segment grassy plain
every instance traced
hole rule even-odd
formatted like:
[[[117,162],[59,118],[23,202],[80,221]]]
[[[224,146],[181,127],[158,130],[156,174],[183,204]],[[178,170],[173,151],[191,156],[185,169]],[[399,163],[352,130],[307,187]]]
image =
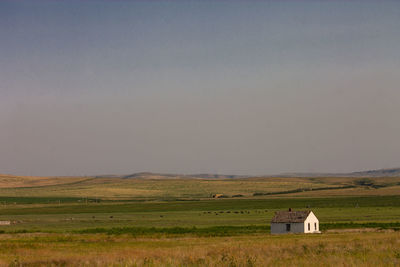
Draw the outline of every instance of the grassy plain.
[[[336,178],[332,177],[318,178],[259,177],[237,179],[211,179],[175,178],[168,176],[163,179],[152,179],[148,178],[132,179],[113,177],[115,178],[77,177],[54,177],[50,178],[9,176],[0,175],[0,196],[8,197],[65,198],[97,198],[115,200],[127,200],[131,199],[148,200],[192,199],[196,198],[200,199],[209,198],[214,194],[223,194],[229,197],[237,196],[248,197],[267,195],[272,196],[284,195],[301,196],[312,196],[316,197],[329,195],[336,196],[375,195],[392,195],[397,193],[400,188],[400,178],[395,177],[387,178]]]
[[[381,231],[383,232],[367,232],[331,233],[319,235],[297,235],[273,236],[261,234],[220,237],[194,237],[190,236],[178,237],[169,236],[165,237],[133,237],[129,235],[79,234],[24,234],[0,235],[0,264],[12,266],[146,266],[400,266],[400,232]]]
[[[302,209],[311,208],[319,218],[322,223],[377,222],[387,223],[400,221],[400,196],[366,196],[362,197],[300,198],[275,198],[253,199],[221,199],[186,201],[134,201],[128,202],[114,201],[95,203],[90,202],[51,204],[16,204],[4,205],[0,207],[0,220],[11,220],[17,223],[2,228],[7,231],[21,230],[34,231],[53,231],[60,232],[71,230],[100,227],[205,227],[222,225],[227,226],[268,225],[275,211],[289,208]]]
[[[61,177],[45,178],[42,183],[39,177],[15,177],[2,175],[0,179],[0,220],[10,220],[13,224],[0,226],[0,265],[86,265],[205,266],[214,266],[335,265],[358,266],[362,265],[391,266],[399,265],[400,255],[399,233],[400,225],[400,178],[282,178],[206,179],[169,178],[161,179],[137,179],[81,177]],[[269,223],[275,211],[290,208],[298,209],[312,209],[319,218],[323,235],[269,236]],[[333,229],[360,229],[374,229],[361,233],[327,233]],[[224,194],[225,198],[213,199],[212,194]]]

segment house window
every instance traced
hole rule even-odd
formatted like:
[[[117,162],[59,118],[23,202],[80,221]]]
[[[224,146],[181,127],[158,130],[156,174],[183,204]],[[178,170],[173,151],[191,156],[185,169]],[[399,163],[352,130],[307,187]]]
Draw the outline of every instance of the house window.
[[[316,231],[317,229],[317,223],[314,223],[314,227]]]
[[[310,223],[308,223],[308,231],[310,231]]]
[[[291,225],[290,224],[286,224],[286,230],[288,233],[291,229]]]

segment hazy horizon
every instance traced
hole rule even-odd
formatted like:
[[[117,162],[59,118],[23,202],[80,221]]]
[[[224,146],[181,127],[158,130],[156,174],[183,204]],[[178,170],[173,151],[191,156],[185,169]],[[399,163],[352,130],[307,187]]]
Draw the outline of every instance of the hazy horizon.
[[[164,173],[205,173],[257,175],[291,172],[347,172],[396,167],[400,167],[400,126],[397,118],[400,113],[400,1],[122,1],[0,1],[0,172],[19,175],[56,176],[111,174],[126,174],[145,171]]]

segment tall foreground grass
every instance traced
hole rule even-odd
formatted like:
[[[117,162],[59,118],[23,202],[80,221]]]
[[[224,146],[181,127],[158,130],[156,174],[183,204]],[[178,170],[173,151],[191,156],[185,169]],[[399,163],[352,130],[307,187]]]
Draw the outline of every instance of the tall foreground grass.
[[[344,233],[313,235],[292,235],[274,236],[262,234],[227,237],[194,237],[186,236],[171,238],[134,238],[128,235],[82,234],[38,234],[0,235],[0,264],[14,266],[118,266],[400,266],[400,232],[384,232]]]

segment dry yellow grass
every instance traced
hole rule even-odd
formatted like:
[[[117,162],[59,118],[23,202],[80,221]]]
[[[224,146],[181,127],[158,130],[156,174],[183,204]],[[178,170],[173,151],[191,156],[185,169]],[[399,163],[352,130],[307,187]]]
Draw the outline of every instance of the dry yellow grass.
[[[208,198],[215,194],[222,194],[226,196],[239,195],[243,197],[252,197],[256,192],[258,197],[266,197],[262,194],[285,192],[287,193],[274,196],[278,197],[297,196],[301,197],[308,196],[343,196],[366,195],[397,195],[400,189],[400,178],[369,178],[376,188],[356,184],[362,178],[338,178],[334,177],[322,178],[293,178],[271,177],[259,177],[243,179],[197,179],[173,177],[168,176],[163,179],[159,176],[151,175],[145,179],[125,179],[116,177],[110,178],[76,177],[30,177],[6,175],[0,175],[0,196],[11,197],[85,197],[108,198],[164,198],[168,197],[175,198]],[[288,192],[300,189],[308,191],[288,194]],[[339,187],[356,186],[358,187],[343,189]],[[309,191],[323,187],[325,190]],[[268,195],[269,198],[275,195]]]
[[[342,233],[315,235],[293,235],[285,236],[253,235],[247,236],[202,238],[198,237],[162,238],[134,238],[127,236],[81,235],[29,234],[21,235],[4,235],[0,237],[0,264],[5,265],[14,264],[18,266],[32,265],[37,266],[59,265],[72,266],[400,266],[400,232],[365,232],[363,233]]]
[[[31,187],[37,187],[44,186],[57,185],[69,183],[73,183],[86,180],[88,178],[82,177],[48,177],[26,176],[20,176],[8,175],[0,174],[0,188],[8,188]]]

